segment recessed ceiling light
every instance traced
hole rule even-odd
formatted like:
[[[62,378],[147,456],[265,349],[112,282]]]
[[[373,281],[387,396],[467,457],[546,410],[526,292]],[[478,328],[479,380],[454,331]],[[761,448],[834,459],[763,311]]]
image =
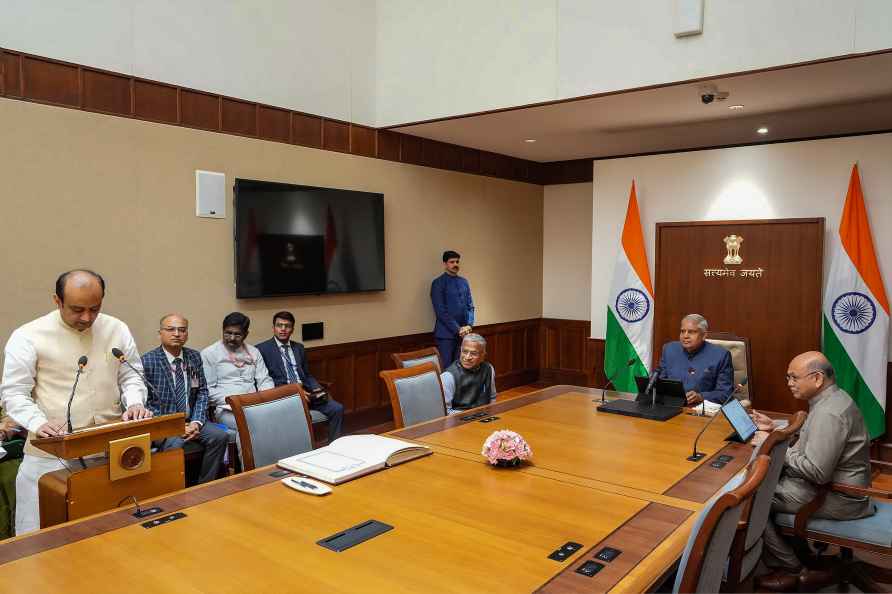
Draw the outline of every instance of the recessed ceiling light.
[[[766,127],[761,127],[757,129],[757,133],[761,134],[763,135],[768,133],[768,128]]]
[[[728,106],[728,109],[733,110],[740,110],[744,108],[744,105],[742,104],[734,104],[736,105],[732,105]]]
[[[535,143],[536,141],[536,139],[531,139],[525,139],[524,142],[527,143]]]

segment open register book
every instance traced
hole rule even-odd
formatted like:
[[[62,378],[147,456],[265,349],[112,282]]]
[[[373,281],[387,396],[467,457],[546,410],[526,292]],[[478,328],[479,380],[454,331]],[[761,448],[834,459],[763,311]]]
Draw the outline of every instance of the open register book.
[[[325,447],[283,459],[278,462],[278,466],[299,473],[333,484],[338,484],[376,471],[431,454],[432,450],[426,446],[377,435],[353,435],[339,438]]]

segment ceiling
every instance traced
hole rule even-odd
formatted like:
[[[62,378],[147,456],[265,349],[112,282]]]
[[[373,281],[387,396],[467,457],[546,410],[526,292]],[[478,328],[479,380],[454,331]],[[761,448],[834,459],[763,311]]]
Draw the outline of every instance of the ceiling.
[[[645,153],[892,129],[892,52],[713,79],[705,83],[688,83],[476,115],[390,128],[409,134],[541,162]],[[700,87],[709,83],[730,94],[729,99],[705,105],[700,100]],[[756,129],[767,126],[768,134],[757,134]],[[743,104],[743,109],[730,110],[729,105]]]

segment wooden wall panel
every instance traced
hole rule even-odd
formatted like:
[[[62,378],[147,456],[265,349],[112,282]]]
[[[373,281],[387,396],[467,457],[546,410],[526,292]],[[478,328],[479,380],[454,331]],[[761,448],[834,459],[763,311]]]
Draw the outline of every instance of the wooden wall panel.
[[[21,87],[22,79],[21,75],[22,63],[22,55],[4,52],[0,56],[2,59],[2,65],[4,70],[2,79],[3,94],[9,97],[20,97],[24,94]]]
[[[589,385],[590,374],[585,368],[586,341],[590,330],[590,322],[583,320],[567,320],[548,318],[542,318],[540,327],[541,337],[540,353],[541,373],[542,379],[549,382],[583,385]]]
[[[534,183],[548,177],[552,183],[567,183],[556,173],[564,171],[560,164],[541,164],[517,158],[422,138],[387,130],[335,120],[206,92],[148,80],[0,48],[0,95],[42,102],[60,106],[251,137],[443,169]],[[557,172],[550,177],[544,174],[545,170]]]
[[[258,136],[263,139],[271,140],[285,143],[290,142],[291,128],[291,116],[289,111],[268,106],[260,105],[258,108],[257,120],[258,124]]]
[[[88,69],[83,69],[83,108],[87,110],[118,115],[130,115],[132,110],[131,79],[127,77]]]
[[[179,92],[176,87],[140,80],[135,80],[133,85],[134,103],[134,115],[140,118],[155,121],[174,124],[179,123]]]
[[[756,221],[726,221],[679,223],[658,223],[656,229],[656,293],[661,297],[655,302],[654,357],[658,357],[664,343],[678,338],[679,321],[687,313],[695,312],[706,316],[711,330],[731,332],[749,338],[753,357],[750,387],[754,406],[780,412],[792,412],[806,406],[791,396],[783,379],[789,361],[800,352],[820,349],[824,226],[824,219],[777,219]],[[732,234],[745,238],[739,253],[744,262],[740,265],[723,265],[727,253],[723,238]],[[735,276],[705,277],[704,269],[735,270]],[[741,278],[741,269],[763,269],[762,278]]]
[[[80,81],[79,70],[77,66],[44,60],[32,57],[25,57],[23,69],[24,96],[29,99],[49,103],[75,107],[80,106]]]
[[[221,116],[222,120],[222,131],[237,134],[251,136],[257,136],[257,104],[246,102],[228,98],[222,98],[222,112]]]
[[[351,153],[354,154],[369,157],[376,157],[376,131],[372,128],[351,124],[350,127],[350,137],[349,148]]]
[[[180,123],[185,126],[209,130],[220,130],[220,97],[214,95],[183,89],[180,92]]]
[[[322,118],[296,112],[292,114],[292,142],[299,145],[317,148],[322,148]]]
[[[327,119],[323,119],[323,149],[339,152],[349,152],[350,135],[349,130],[349,124],[342,122]]]
[[[377,136],[377,157],[383,159],[395,161],[400,161],[400,144],[402,135],[388,130],[379,130]]]

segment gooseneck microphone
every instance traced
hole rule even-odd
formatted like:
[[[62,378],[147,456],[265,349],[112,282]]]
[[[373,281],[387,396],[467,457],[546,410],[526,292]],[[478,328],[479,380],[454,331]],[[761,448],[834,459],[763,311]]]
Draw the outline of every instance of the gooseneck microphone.
[[[67,421],[67,429],[68,433],[73,433],[73,427],[71,417],[71,408],[73,399],[80,376],[88,362],[87,356],[83,355],[78,360],[78,368],[73,386],[67,405],[67,413],[66,417]]]
[[[112,348],[111,352],[113,356],[136,373],[141,379],[146,386],[157,394],[157,390],[152,383],[148,381],[144,374],[139,370],[130,364],[121,350],[117,348]]]
[[[645,390],[643,394],[647,394],[647,392],[651,391],[655,384],[662,369],[660,366],[656,366],[649,377],[649,381]],[[655,406],[656,391],[653,389],[652,393],[652,406]]]
[[[612,384],[616,378],[619,374],[621,372],[634,364],[637,359],[633,357],[628,360],[625,366],[623,366],[614,371],[614,373],[610,376],[602,389],[601,403],[606,403],[606,396],[605,396],[607,387]],[[613,388],[616,388],[615,383]]]
[[[698,451],[697,446],[700,438],[712,422],[719,416],[719,411],[716,412],[701,430],[698,434],[694,441],[692,455],[686,458],[690,461],[698,461],[703,458],[706,454]],[[724,406],[733,396],[733,391],[722,401],[721,406]],[[747,378],[743,378],[740,385],[745,385],[747,381]],[[705,398],[704,400],[704,408],[705,406]]]

